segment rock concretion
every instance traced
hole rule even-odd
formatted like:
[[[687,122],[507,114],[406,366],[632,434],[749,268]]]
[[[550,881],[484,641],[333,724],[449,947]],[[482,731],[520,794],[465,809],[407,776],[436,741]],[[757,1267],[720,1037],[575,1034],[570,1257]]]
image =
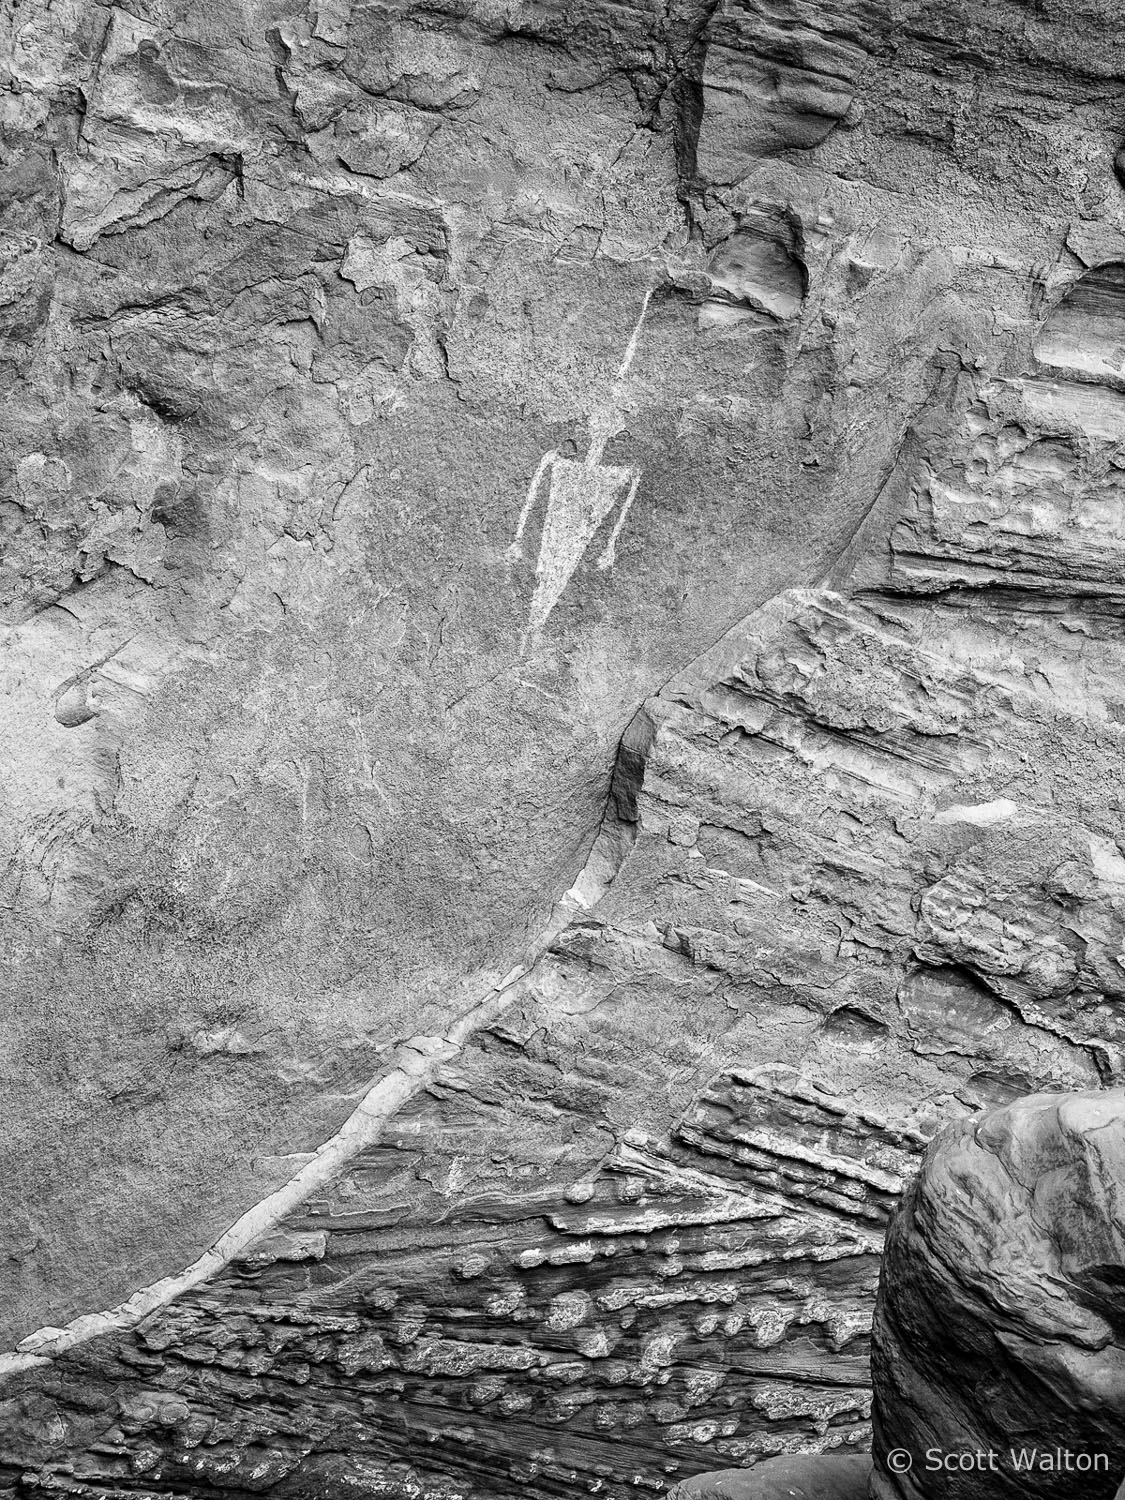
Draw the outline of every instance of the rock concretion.
[[[669,1500],[867,1500],[871,1462],[865,1455],[824,1454],[787,1457],[768,1460],[750,1469],[733,1469],[699,1475],[676,1486],[669,1494]]]
[[[876,1398],[874,1498],[888,1500],[1112,1500],[1125,1466],[1125,1089],[1033,1095],[947,1128],[934,1142],[887,1236],[875,1329],[873,1373]]]

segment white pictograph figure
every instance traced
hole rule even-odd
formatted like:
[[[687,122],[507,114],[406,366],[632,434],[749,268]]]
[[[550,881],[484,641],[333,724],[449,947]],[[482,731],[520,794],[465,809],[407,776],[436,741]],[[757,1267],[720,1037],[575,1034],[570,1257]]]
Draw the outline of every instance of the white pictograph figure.
[[[588,418],[590,439],[584,460],[566,459],[553,450],[543,456],[530,483],[509,557],[522,556],[521,539],[544,482],[547,488],[547,501],[536,572],[536,583],[528,624],[529,633],[541,629],[561,596],[597,530],[620,497],[625,496],[615,524],[597,566],[606,569],[614,563],[616,543],[642,477],[639,468],[603,464],[602,459],[608,442],[624,429],[625,415],[620,404],[624,382],[629,370],[652,295],[651,287],[646,294],[608,400]]]

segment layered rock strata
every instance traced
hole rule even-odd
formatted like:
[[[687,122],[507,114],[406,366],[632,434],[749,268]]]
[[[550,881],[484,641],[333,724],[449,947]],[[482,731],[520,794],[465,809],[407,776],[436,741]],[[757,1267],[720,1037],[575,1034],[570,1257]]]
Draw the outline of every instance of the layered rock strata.
[[[5,917],[19,998],[8,1024],[11,1313],[0,1472],[15,1492],[440,1496],[658,1492],[688,1474],[810,1448],[861,1450],[869,1440],[867,1340],[885,1221],[928,1141],[946,1119],[1038,1089],[1090,1090],[1122,1079],[1121,530],[1125,204],[1114,173],[1125,69],[1112,9],[863,5],[586,10],[149,6],[139,15],[71,1],[10,23],[6,207],[12,619]],[[266,1200],[284,1208],[207,1261],[208,1280],[174,1280],[231,1223]],[[139,1294],[123,1315],[51,1332],[171,1276],[184,1295]],[[403,1107],[362,1124],[372,1085]]]
[[[624,749],[612,823],[629,853],[596,908],[572,922],[510,995],[508,1009],[452,1060],[343,1177],[220,1277],[138,1328],[28,1374],[9,1421],[20,1436],[10,1473],[61,1469],[92,1492],[123,1483],[180,1492],[344,1482],[488,1494],[597,1485],[610,1491],[780,1451],[867,1442],[867,1335],[883,1225],[941,1119],[1042,1086],[1085,1089],[1120,1077],[1121,856],[1113,843],[1118,645],[1107,615],[1076,602],[1053,623],[1035,618],[1036,658],[1025,661],[1028,615],[1011,596],[965,601],[869,592],[861,600],[826,594],[785,597],[715,654],[739,660],[702,693],[676,687],[650,705]],[[653,1069],[651,1037],[665,1036],[674,1067]]]

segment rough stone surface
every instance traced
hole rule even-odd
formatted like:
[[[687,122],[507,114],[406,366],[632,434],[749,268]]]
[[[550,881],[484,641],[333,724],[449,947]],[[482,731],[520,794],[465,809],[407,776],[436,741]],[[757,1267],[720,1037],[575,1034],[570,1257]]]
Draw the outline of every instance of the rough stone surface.
[[[701,6],[460,7],[153,0],[139,8],[60,0],[6,9],[5,564],[3,915],[14,992],[5,1037],[5,1174],[20,1208],[2,1221],[18,1295],[7,1309],[12,1337],[112,1302],[198,1252],[335,1128],[403,1037],[440,1033],[521,959],[582,864],[601,820],[618,739],[641,702],[760,601],[822,574],[848,543],[932,378],[933,340],[913,331],[933,321],[939,282],[911,281],[893,355],[880,316],[824,325],[822,295],[848,275],[845,246],[864,220],[863,193],[841,184],[833,236],[820,226],[824,186],[780,165],[753,188],[712,199],[693,162],[711,117],[699,107],[711,15]],[[838,378],[857,359],[872,378]]]
[[[865,1456],[816,1455],[767,1460],[751,1469],[732,1469],[701,1475],[677,1485],[669,1494],[670,1500],[867,1500],[871,1461]]]
[[[57,0],[3,11],[4,652],[2,873],[5,974],[2,1242],[13,1358],[0,1363],[0,1478],[18,1493],[453,1497],[657,1493],[692,1472],[869,1442],[868,1334],[886,1216],[942,1122],[1038,1089],[1091,1090],[1123,1080],[1125,565],[1120,520],[1125,432],[1125,195],[1116,174],[1125,99],[1125,48],[1114,3],[935,3],[410,4]],[[247,1232],[181,1275],[236,1220]]]
[[[1125,1469],[1125,1353],[1121,1309],[1125,1232],[1120,1206],[1125,1189],[1125,1089],[1103,1093],[1037,1094],[946,1128],[932,1146],[887,1238],[876,1326],[874,1372],[877,1400],[874,1500],[1014,1500],[1018,1497],[1083,1497],[1112,1500]],[[933,1472],[925,1455],[990,1455],[988,1462]],[[895,1451],[915,1457],[909,1473],[895,1474]]]

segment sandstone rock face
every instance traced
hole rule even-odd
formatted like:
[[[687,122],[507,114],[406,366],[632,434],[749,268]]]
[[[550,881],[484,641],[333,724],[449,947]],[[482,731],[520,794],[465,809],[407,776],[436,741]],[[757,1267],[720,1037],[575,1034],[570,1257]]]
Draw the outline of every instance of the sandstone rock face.
[[[963,1500],[1077,1496],[1111,1500],[1125,1471],[1125,1353],[1121,1307],[1125,1234],[1119,1205],[1125,1188],[1125,1089],[1105,1093],[1038,1094],[947,1128],[934,1144],[888,1235],[875,1333],[876,1471],[871,1494],[879,1500],[918,1500],[950,1496]],[[901,1473],[903,1453],[913,1457],[913,1467]]]
[[[4,922],[3,1238],[12,1354],[0,1360],[0,1478],[17,1491],[469,1497],[655,1493],[689,1474],[811,1449],[861,1451],[870,1439],[867,1341],[889,1209],[943,1121],[1039,1089],[1090,1090],[1124,1079],[1122,480],[1125,197],[1116,175],[1125,57],[1115,5],[856,4],[489,5],[55,0],[5,13],[3,357],[5,388]]]
[[[932,378],[933,338],[911,342],[945,292],[940,278],[911,281],[892,353],[880,313],[827,327],[819,306],[839,306],[851,235],[867,233],[845,200],[821,222],[822,185],[766,163],[759,185],[708,199],[694,160],[712,127],[699,111],[710,13],[701,6],[557,8],[162,0],[137,8],[63,0],[7,10],[4,497],[3,917],[14,992],[5,1042],[5,1177],[20,1205],[2,1231],[18,1294],[5,1310],[12,1338],[116,1300],[197,1253],[337,1128],[404,1038],[443,1034],[530,952],[591,849],[621,733],[649,693],[778,588],[817,579],[847,545]],[[854,359],[871,374],[840,379]]]

